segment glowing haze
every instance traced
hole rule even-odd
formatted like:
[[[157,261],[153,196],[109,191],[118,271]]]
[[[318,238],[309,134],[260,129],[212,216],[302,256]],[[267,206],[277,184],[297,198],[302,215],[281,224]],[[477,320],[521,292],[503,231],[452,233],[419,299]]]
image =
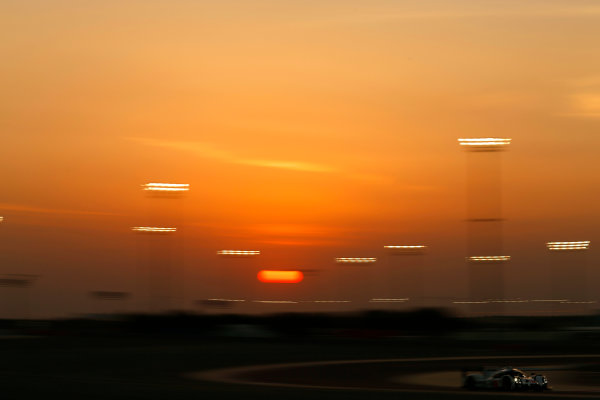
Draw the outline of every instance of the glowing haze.
[[[185,278],[176,306],[187,307],[196,299],[207,299],[226,262],[214,254],[220,249],[258,249],[261,255],[252,263],[252,287],[242,297],[264,301],[281,300],[284,292],[260,292],[266,285],[255,285],[258,270],[319,270],[293,287],[293,296],[318,301],[349,301],[330,292],[346,280],[362,279],[359,272],[337,276],[340,268],[357,268],[334,263],[336,257],[377,257],[379,262],[359,268],[378,268],[388,243],[427,245],[427,293],[441,297],[465,296],[465,250],[465,156],[456,138],[512,138],[510,149],[503,154],[504,254],[511,256],[510,267],[534,276],[552,262],[546,242],[592,240],[586,263],[597,266],[593,243],[598,241],[600,113],[600,5],[594,1],[567,0],[561,1],[351,1],[325,0],[316,2],[147,0],[141,1],[7,1],[3,2],[0,23],[2,53],[0,111],[2,142],[0,148],[2,273],[36,274],[33,315],[61,315],[93,311],[94,300],[76,301],[94,290],[137,292],[136,276],[156,235],[134,235],[130,227],[177,227],[177,231],[159,238],[171,241],[168,257]],[[141,186],[151,182],[189,184],[189,190],[177,198],[150,198]],[[508,288],[515,297],[523,287]]]

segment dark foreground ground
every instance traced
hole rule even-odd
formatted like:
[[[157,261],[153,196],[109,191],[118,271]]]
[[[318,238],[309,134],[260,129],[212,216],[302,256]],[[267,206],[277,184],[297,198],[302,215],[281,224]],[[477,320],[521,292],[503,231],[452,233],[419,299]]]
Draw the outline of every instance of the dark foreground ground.
[[[435,398],[454,399],[465,398],[466,393],[456,392],[447,394],[379,392],[375,391],[284,388],[227,384],[187,379],[183,375],[190,372],[248,365],[333,360],[374,359],[417,357],[526,355],[547,354],[600,354],[600,342],[595,334],[544,335],[540,333],[515,335],[505,329],[494,333],[483,331],[391,336],[373,332],[359,334],[346,332],[334,335],[274,335],[270,337],[232,338],[218,336],[132,332],[121,334],[65,331],[34,338],[14,338],[6,334],[0,341],[0,395],[2,399],[209,399],[306,399],[310,397],[321,399],[428,399]],[[481,394],[486,399],[507,398],[504,394]],[[532,397],[528,394],[513,394],[509,398]],[[349,382],[358,377],[347,376]],[[481,397],[469,394],[469,398]]]

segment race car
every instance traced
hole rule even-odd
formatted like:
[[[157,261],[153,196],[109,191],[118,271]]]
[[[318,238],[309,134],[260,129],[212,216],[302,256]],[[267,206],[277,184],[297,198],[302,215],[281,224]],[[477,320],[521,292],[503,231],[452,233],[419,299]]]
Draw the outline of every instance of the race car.
[[[548,379],[543,375],[538,375],[533,373],[529,376],[522,371],[518,369],[508,366],[509,367],[484,367],[478,372],[473,372],[473,369],[469,370],[463,370],[462,377],[463,388],[471,390],[482,389],[491,389],[508,391],[527,390],[542,391],[548,388]]]

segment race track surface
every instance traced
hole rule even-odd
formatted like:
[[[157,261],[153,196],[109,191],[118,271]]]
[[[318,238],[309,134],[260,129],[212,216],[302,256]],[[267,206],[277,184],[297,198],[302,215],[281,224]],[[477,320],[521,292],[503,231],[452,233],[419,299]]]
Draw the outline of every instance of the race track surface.
[[[593,397],[600,397],[600,382],[595,381],[596,374],[590,378],[584,370],[591,365],[599,365],[600,355],[526,356],[415,358],[364,360],[329,361],[324,362],[264,365],[208,371],[190,374],[194,378],[232,384],[244,384],[285,387],[324,389],[388,391],[470,395],[505,394],[492,391],[466,391],[460,387],[460,370],[492,365],[517,367],[542,373],[549,378],[552,390],[541,393],[517,393],[528,396],[557,396],[570,398]],[[516,393],[505,393],[512,396]]]

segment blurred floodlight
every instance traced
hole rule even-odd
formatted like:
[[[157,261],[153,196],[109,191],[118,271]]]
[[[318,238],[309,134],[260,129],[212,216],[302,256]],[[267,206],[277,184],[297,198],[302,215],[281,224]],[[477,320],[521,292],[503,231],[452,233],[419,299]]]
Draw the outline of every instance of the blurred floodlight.
[[[260,255],[260,251],[256,250],[219,250],[218,252],[217,250],[217,255],[225,256],[246,257],[251,256]]]
[[[409,301],[409,298],[374,298],[370,300],[369,301],[369,302],[374,303],[401,303]]]
[[[349,303],[352,301],[348,300],[315,300],[312,302],[317,303]]]
[[[296,304],[299,303],[295,301],[281,300],[254,300],[253,302],[257,303],[274,304]]]
[[[353,258],[355,257],[338,257],[340,258],[335,258],[336,263],[372,263],[376,262],[377,259],[373,257]]]
[[[149,183],[142,185],[145,191],[156,192],[184,192],[189,191],[189,184],[162,183]]]
[[[454,301],[451,303],[456,304],[489,304],[489,301]]]
[[[3,222],[4,218],[3,216],[0,216],[0,222]]]
[[[508,138],[491,138],[459,138],[458,141],[460,146],[469,150],[476,151],[493,151],[502,150],[510,144],[512,139]]]
[[[530,300],[514,299],[490,299],[489,302],[494,303],[528,303],[529,301]]]
[[[261,270],[257,275],[258,280],[264,283],[300,283],[303,279],[303,274],[301,271],[291,270]]]
[[[587,250],[590,245],[590,241],[573,241],[571,242],[550,242],[546,243],[547,248],[552,251],[568,251]]]
[[[558,302],[560,303],[568,301],[568,299],[534,299],[530,301],[533,302]]]
[[[471,256],[466,259],[470,262],[499,262],[508,261],[512,258],[509,256]]]
[[[169,233],[176,232],[177,228],[173,227],[154,227],[142,226],[139,226],[135,227],[131,227],[132,231],[140,233]]]
[[[427,246],[423,245],[385,245],[384,248],[389,251],[390,254],[395,255],[415,255],[424,254]]]

